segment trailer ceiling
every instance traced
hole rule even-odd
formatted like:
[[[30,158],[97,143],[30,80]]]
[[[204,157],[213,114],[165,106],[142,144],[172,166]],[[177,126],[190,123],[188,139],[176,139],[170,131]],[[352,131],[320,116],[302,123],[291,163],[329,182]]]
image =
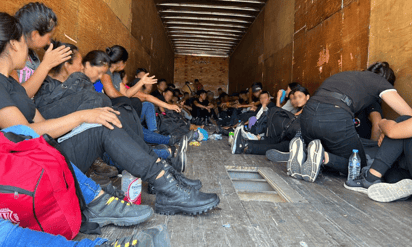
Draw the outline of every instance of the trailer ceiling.
[[[156,4],[159,14],[166,29],[168,36],[172,43],[175,54],[180,55],[209,56],[215,56],[226,57],[230,56],[248,29],[265,5],[266,0],[193,0],[154,0]]]

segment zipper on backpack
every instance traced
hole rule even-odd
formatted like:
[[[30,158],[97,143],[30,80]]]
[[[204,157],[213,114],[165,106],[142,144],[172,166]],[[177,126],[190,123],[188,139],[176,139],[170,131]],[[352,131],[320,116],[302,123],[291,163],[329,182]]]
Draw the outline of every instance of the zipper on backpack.
[[[33,197],[34,196],[34,192],[29,191],[21,188],[12,186],[0,185],[0,193],[9,194],[14,194],[14,199],[18,199],[20,194],[27,195],[31,197]]]

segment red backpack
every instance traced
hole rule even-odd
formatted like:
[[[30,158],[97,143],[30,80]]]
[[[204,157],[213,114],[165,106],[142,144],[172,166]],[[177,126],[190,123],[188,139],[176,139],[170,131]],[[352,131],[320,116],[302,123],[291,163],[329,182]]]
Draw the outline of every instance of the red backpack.
[[[54,140],[47,136],[22,141],[15,143],[6,138],[3,132],[0,132],[0,218],[6,219],[23,227],[56,235],[62,235],[71,241],[79,232],[82,222],[82,218],[79,197],[79,188],[70,163],[66,161],[65,157],[55,148],[51,146]],[[7,136],[11,139],[9,136],[14,134],[8,133]]]

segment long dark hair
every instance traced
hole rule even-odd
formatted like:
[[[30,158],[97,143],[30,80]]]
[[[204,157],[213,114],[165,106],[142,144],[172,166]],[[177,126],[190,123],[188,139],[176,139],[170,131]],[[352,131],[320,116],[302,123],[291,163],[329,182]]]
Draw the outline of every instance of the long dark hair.
[[[21,38],[23,33],[21,24],[18,21],[15,17],[9,15],[9,14],[2,12],[0,12],[0,55],[3,53],[7,45],[11,40],[15,40],[19,41]]]
[[[43,3],[36,2],[34,3],[30,3],[24,6],[16,12],[15,16],[21,24],[23,28],[23,33],[27,36],[33,31],[37,30],[42,37],[47,33],[51,32],[57,25],[57,17],[53,10],[44,5]]]
[[[90,52],[83,58],[82,62],[84,66],[87,63],[85,62],[89,62],[91,66],[106,66],[110,67],[111,63],[110,57],[104,52],[99,50],[94,50]]]
[[[128,55],[129,57],[127,50],[123,47],[118,45],[114,45],[114,46],[106,48],[106,52],[109,57],[110,57],[111,63],[116,63],[120,61],[126,62],[128,59]]]
[[[57,74],[61,72],[62,68],[65,63],[73,64],[73,59],[76,52],[78,52],[78,48],[75,45],[67,43],[62,43],[59,41],[52,40],[53,48],[57,48],[61,46],[69,47],[72,52],[71,58],[65,62],[62,63],[56,66],[49,71],[53,74]],[[49,47],[44,48],[47,50],[48,48]]]
[[[367,70],[377,74],[383,77],[390,83],[391,83],[393,86],[396,80],[396,77],[394,72],[390,67],[389,63],[385,62],[377,62],[368,67]]]

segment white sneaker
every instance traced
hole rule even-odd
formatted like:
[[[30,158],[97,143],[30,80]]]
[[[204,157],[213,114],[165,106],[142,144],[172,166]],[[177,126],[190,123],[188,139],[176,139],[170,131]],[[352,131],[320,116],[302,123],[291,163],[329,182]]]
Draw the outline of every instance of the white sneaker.
[[[412,195],[412,180],[410,179],[404,179],[394,184],[384,183],[379,183],[372,185],[369,187],[367,192],[370,199],[380,202],[390,202],[406,198]]]

